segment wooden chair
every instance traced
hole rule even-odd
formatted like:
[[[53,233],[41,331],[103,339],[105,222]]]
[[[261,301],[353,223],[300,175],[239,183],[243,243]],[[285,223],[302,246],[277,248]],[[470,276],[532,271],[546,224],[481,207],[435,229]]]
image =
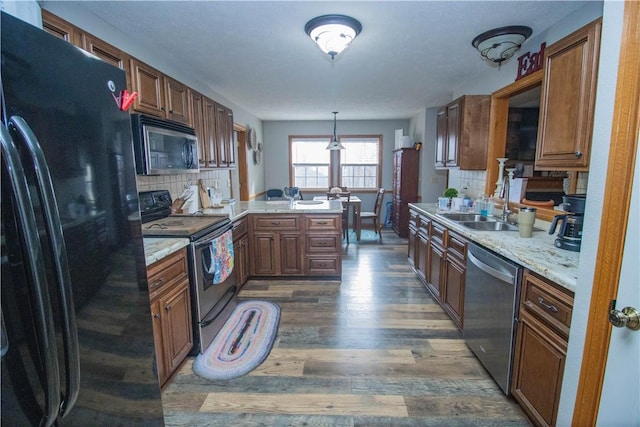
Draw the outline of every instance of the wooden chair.
[[[373,220],[374,228],[381,240],[380,220],[379,218],[383,199],[385,190],[381,187],[378,191],[375,202],[373,212],[367,211],[363,211],[360,213],[361,221],[366,220]]]
[[[327,200],[342,199],[342,235],[344,239],[345,237],[348,245],[349,243],[349,222],[350,200],[351,192],[347,192],[335,193],[327,192]]]

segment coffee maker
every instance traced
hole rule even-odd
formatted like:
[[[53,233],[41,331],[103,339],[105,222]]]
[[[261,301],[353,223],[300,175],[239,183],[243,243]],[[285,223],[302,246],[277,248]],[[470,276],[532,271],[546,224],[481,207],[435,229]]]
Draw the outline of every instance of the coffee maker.
[[[583,219],[586,195],[584,194],[563,195],[563,202],[562,206],[563,210],[569,213],[555,216],[551,224],[549,234],[553,234],[556,230],[558,223],[562,222],[561,226],[556,239],[554,245],[559,248],[577,252],[580,251],[583,225]]]

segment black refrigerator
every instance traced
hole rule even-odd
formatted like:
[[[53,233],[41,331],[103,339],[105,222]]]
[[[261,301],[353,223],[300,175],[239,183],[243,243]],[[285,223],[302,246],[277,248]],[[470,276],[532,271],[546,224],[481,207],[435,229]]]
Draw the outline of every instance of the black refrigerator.
[[[122,426],[164,425],[161,398],[155,367],[154,344],[143,254],[130,118],[122,103],[126,82],[124,72],[75,47],[3,12],[1,18],[1,55],[2,125],[0,131],[2,146],[1,205],[1,424],[9,426],[35,425]]]

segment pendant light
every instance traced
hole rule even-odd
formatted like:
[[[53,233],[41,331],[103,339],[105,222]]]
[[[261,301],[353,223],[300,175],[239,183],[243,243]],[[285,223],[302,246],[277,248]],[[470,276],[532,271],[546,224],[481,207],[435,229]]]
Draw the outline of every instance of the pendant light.
[[[326,148],[328,150],[341,150],[346,148],[341,144],[337,138],[336,127],[336,117],[338,113],[339,112],[333,112],[334,118],[333,135],[333,139],[328,145]]]

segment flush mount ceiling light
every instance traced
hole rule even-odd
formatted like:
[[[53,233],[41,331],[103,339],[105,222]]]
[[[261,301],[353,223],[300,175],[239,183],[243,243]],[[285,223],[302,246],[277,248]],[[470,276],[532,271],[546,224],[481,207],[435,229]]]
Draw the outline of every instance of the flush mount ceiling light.
[[[494,63],[500,64],[514,55],[520,48],[522,44],[532,33],[532,29],[526,26],[506,26],[487,31],[479,35],[473,39],[472,44],[480,53],[483,58]]]
[[[355,38],[362,30],[362,25],[356,19],[343,15],[324,15],[311,19],[305,26],[305,32],[317,45],[322,51],[330,56],[332,61],[339,54],[348,47]]]
[[[337,120],[336,115],[337,117],[338,112],[333,112],[334,118],[333,136],[333,140],[330,142],[326,148],[328,150],[341,150],[346,148],[339,142],[337,138],[336,127]]]

